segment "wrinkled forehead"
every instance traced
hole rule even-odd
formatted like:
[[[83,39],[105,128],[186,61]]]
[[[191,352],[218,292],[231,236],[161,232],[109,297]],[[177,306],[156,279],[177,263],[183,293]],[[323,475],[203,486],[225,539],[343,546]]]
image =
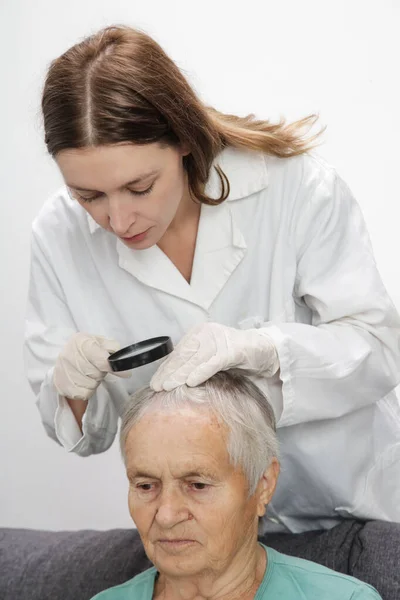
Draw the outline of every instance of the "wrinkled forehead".
[[[206,464],[212,464],[214,469],[216,464],[224,468],[230,463],[227,448],[227,427],[216,417],[214,413],[205,407],[197,408],[186,406],[176,409],[161,408],[154,406],[139,419],[130,429],[126,439],[125,450],[127,466],[140,462],[148,465],[155,464],[161,464],[164,460],[168,460],[169,464],[183,465],[198,463],[205,468]]]
[[[182,438],[186,438],[189,432],[196,439],[205,435],[209,437],[217,436],[218,440],[228,432],[228,427],[221,419],[211,408],[207,406],[188,403],[180,406],[164,404],[162,399],[156,399],[151,405],[145,408],[134,425],[130,429],[128,436],[132,433],[132,430],[144,432],[149,435],[155,432],[163,431],[167,436],[173,429],[177,434],[180,430]]]

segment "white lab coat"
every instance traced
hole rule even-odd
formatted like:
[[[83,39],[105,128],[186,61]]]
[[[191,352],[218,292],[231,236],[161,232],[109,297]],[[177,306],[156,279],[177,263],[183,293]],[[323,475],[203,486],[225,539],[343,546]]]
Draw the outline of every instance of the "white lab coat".
[[[83,421],[83,437],[66,402],[58,397],[51,379],[56,357],[72,332],[81,331],[117,339],[122,346],[155,336],[170,335],[175,345],[192,326],[207,320],[238,328],[267,327],[276,345],[280,362],[280,374],[271,380],[257,379],[258,384],[268,393],[279,420],[278,433],[281,445],[281,474],[277,492],[269,508],[270,528],[298,531],[331,527],[341,518],[349,516],[400,521],[400,407],[393,388],[400,382],[400,321],[376,269],[362,215],[347,186],[331,167],[309,154],[285,160],[227,148],[217,159],[232,184],[229,199],[218,207],[202,206],[191,281],[190,285],[157,246],[139,252],[129,249],[100,227],[62,189],[44,207],[33,226],[30,296],[26,328],[26,355],[27,371],[47,433],[68,450],[83,456],[107,450],[115,438],[118,422],[133,391],[149,382],[157,363],[135,370],[127,381],[109,375],[89,402]],[[213,196],[219,195],[219,182],[214,170],[206,190]]]

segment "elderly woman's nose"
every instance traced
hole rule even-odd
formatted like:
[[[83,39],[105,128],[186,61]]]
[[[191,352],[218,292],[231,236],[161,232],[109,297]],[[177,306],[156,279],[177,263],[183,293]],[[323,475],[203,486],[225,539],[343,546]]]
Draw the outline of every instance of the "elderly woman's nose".
[[[183,495],[179,489],[170,489],[166,490],[163,490],[158,499],[158,503],[157,512],[155,517],[159,525],[165,528],[170,528],[178,523],[188,519],[189,513]]]

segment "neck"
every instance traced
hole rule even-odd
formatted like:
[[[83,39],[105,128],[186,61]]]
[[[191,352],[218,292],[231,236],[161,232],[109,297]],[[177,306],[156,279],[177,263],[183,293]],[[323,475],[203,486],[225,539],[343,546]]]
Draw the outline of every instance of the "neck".
[[[175,216],[168,229],[169,232],[173,232],[175,234],[182,231],[188,222],[198,221],[201,209],[201,204],[193,200],[190,194],[188,185],[186,182],[184,193]]]
[[[210,569],[201,574],[194,577],[186,577],[173,578],[161,575],[156,585],[154,598],[160,600],[252,600],[264,576],[267,560],[265,551],[257,542],[247,547],[243,547],[223,569],[216,571]]]
[[[192,271],[201,209],[201,205],[193,201],[190,196],[188,188],[187,188],[174,219],[165,233],[158,243],[158,246],[171,261],[184,277],[190,284]]]

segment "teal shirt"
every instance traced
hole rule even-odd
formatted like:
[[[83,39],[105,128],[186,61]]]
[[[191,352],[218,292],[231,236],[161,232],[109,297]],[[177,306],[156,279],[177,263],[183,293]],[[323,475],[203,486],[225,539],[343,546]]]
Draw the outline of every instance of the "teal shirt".
[[[312,562],[282,554],[270,548],[263,546],[266,550],[268,559],[267,568],[260,586],[253,600],[383,600],[374,588],[352,577],[344,575]],[[123,584],[109,589],[95,596],[92,600],[152,600],[155,580],[157,573],[156,568],[151,568]]]

